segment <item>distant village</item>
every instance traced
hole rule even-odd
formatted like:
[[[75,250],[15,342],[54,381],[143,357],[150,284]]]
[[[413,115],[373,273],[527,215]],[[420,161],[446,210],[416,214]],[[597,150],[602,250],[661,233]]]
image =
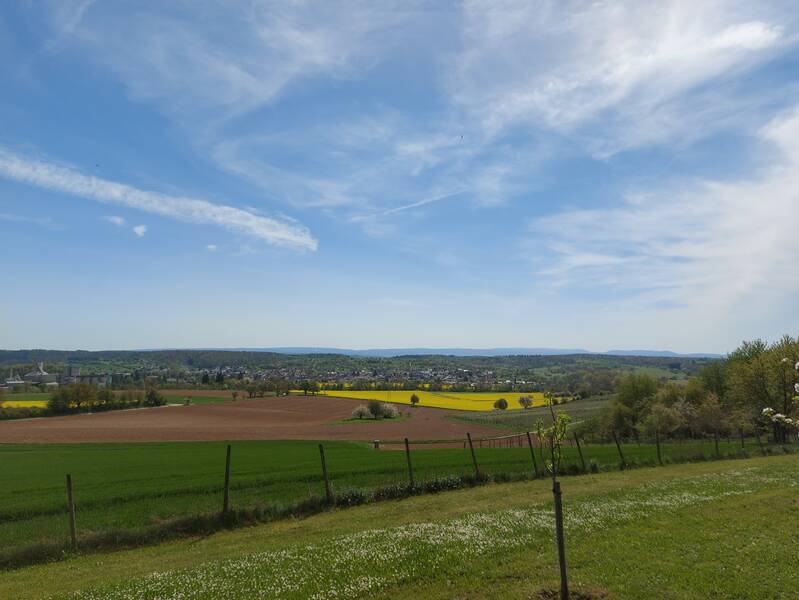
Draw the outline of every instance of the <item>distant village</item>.
[[[12,391],[19,388],[37,387],[44,390],[63,385],[82,383],[103,387],[125,388],[138,386],[144,383],[169,387],[173,385],[213,385],[228,384],[234,387],[255,382],[281,380],[300,383],[312,381],[326,387],[358,384],[368,386],[406,382],[410,381],[447,386],[461,385],[465,386],[507,384],[523,385],[533,383],[520,380],[498,381],[493,370],[473,372],[468,369],[435,369],[429,368],[389,374],[366,369],[315,373],[299,368],[273,368],[253,371],[243,367],[231,366],[222,366],[215,369],[191,369],[179,370],[163,368],[138,369],[131,372],[96,374],[82,374],[80,367],[69,365],[55,372],[45,370],[44,363],[40,362],[34,368],[23,374],[11,369],[0,387]]]

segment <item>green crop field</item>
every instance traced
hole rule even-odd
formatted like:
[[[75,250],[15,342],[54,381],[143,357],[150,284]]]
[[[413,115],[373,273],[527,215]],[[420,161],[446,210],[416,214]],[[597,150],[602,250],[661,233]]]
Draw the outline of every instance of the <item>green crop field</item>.
[[[204,404],[228,402],[232,402],[234,400],[229,396],[191,396],[191,404]],[[171,394],[166,390],[163,390],[162,393],[167,402],[171,404],[184,404],[188,394],[177,395]]]
[[[138,549],[84,555],[59,562],[32,566],[0,574],[0,597],[20,600],[50,597],[84,600],[144,599],[357,598],[397,599],[412,597],[430,599],[553,598],[558,579],[549,481],[500,484],[332,511],[304,519],[293,519]],[[786,599],[799,597],[796,502],[799,463],[793,455],[701,463],[567,478],[563,481],[567,556],[572,589],[591,594],[579,598],[695,600],[710,598]]]
[[[460,414],[450,418],[488,426],[497,426],[519,431],[535,430],[536,423],[540,419],[547,423],[551,422],[551,415],[549,406],[539,406],[523,410],[507,411],[473,412]],[[575,424],[598,414],[614,396],[606,395],[574,400],[558,405],[557,410],[569,415]]]
[[[10,393],[6,392],[2,397],[2,400],[9,401],[42,401],[47,402],[51,395],[49,392],[28,392]]]
[[[79,534],[139,531],[171,519],[220,510],[226,444],[219,442],[176,442],[137,444],[0,444],[0,561],[36,544],[65,544],[67,540],[65,473],[71,473],[74,481]],[[232,443],[232,507],[286,506],[323,493],[317,442],[298,441],[254,441]],[[356,489],[367,490],[408,481],[404,453],[390,450],[376,451],[367,444],[352,442],[325,442],[326,456],[335,492]],[[468,449],[427,449],[421,446],[413,448],[413,463],[417,481],[440,476],[472,473],[472,465]],[[483,473],[530,473],[531,463],[529,448],[477,448],[476,454]],[[618,468],[619,459],[614,446],[589,446],[584,448],[586,462],[595,461],[603,471]],[[712,444],[664,444],[664,455],[680,460],[702,453],[712,455]],[[629,462],[651,463],[656,459],[653,445],[625,445],[625,457]],[[565,449],[565,468],[578,463],[576,448]],[[722,444],[722,452],[737,452],[737,444]]]

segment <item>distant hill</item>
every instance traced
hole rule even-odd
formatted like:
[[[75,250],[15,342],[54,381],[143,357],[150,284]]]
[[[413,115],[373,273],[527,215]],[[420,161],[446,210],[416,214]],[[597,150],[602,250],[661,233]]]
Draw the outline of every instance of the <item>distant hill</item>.
[[[602,354],[618,356],[629,356],[691,358],[721,358],[722,354],[704,353],[696,353],[684,354],[666,350],[611,350],[599,353],[577,348],[554,348],[540,347],[528,348],[522,347],[500,348],[391,348],[358,350],[326,347],[271,347],[269,348],[236,348],[237,351],[257,351],[274,352],[284,354],[340,354],[352,356],[383,357],[412,356],[429,356],[433,355],[444,356],[521,356],[528,355],[549,356]]]
[[[693,353],[683,354],[665,350],[610,350],[604,354],[619,356],[631,356],[654,357],[663,357],[700,358],[720,358],[724,355],[709,353]]]
[[[183,349],[175,348],[147,349],[124,351],[87,351],[83,350],[65,351],[37,349],[33,350],[0,350],[0,362],[24,362],[104,359],[121,359],[130,358],[134,355],[144,360],[149,355],[190,355],[194,353],[212,354],[225,353],[241,353],[266,355],[259,358],[281,355],[303,356],[308,355],[332,355],[367,358],[391,358],[404,356],[453,357],[501,357],[524,356],[603,356],[669,358],[722,358],[721,354],[703,353],[682,354],[666,350],[610,350],[606,352],[594,352],[576,348],[521,347],[481,348],[381,348],[357,350],[353,349],[326,347],[266,347],[262,348],[199,348]],[[223,363],[224,357],[219,357]]]
[[[585,349],[528,348],[494,348],[484,349],[462,348],[391,348],[358,350],[324,347],[274,347],[272,348],[259,348],[258,351],[276,352],[283,354],[341,354],[353,356],[380,357],[415,356],[501,356],[534,355],[550,356],[559,355],[590,354]]]

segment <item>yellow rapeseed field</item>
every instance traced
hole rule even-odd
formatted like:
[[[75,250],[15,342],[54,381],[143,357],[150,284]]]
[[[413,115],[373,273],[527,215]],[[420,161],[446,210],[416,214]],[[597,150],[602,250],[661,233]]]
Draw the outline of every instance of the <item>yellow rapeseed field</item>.
[[[47,408],[47,401],[37,400],[9,400],[0,402],[0,407],[5,408]]]
[[[435,392],[424,390],[409,391],[405,390],[377,391],[333,390],[323,390],[318,393],[327,396],[367,400],[375,400],[400,404],[410,404],[410,398],[415,393],[420,399],[419,406],[474,411],[488,411],[493,410],[493,403],[502,397],[508,401],[508,410],[522,409],[518,402],[519,398],[523,396],[530,397],[533,401],[533,406],[541,406],[545,404],[544,393],[536,392],[453,392],[449,391]]]

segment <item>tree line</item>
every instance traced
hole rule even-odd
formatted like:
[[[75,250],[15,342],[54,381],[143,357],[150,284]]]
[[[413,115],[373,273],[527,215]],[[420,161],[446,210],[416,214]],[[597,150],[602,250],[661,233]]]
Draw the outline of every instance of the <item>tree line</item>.
[[[785,336],[777,342],[769,343],[759,340],[745,342],[723,360],[709,363],[685,383],[662,383],[645,374],[628,374],[618,378],[614,398],[599,415],[579,424],[578,429],[582,434],[607,440],[615,436],[630,439],[665,437],[699,438],[709,435],[770,435],[778,443],[786,443],[790,436],[796,437],[799,406],[799,338]]]
[[[108,389],[82,383],[62,386],[49,397],[47,408],[51,414],[65,414],[85,412],[96,412],[138,407],[151,407],[164,405],[166,401],[162,394],[154,388],[150,388],[146,392],[128,390],[116,393]]]

